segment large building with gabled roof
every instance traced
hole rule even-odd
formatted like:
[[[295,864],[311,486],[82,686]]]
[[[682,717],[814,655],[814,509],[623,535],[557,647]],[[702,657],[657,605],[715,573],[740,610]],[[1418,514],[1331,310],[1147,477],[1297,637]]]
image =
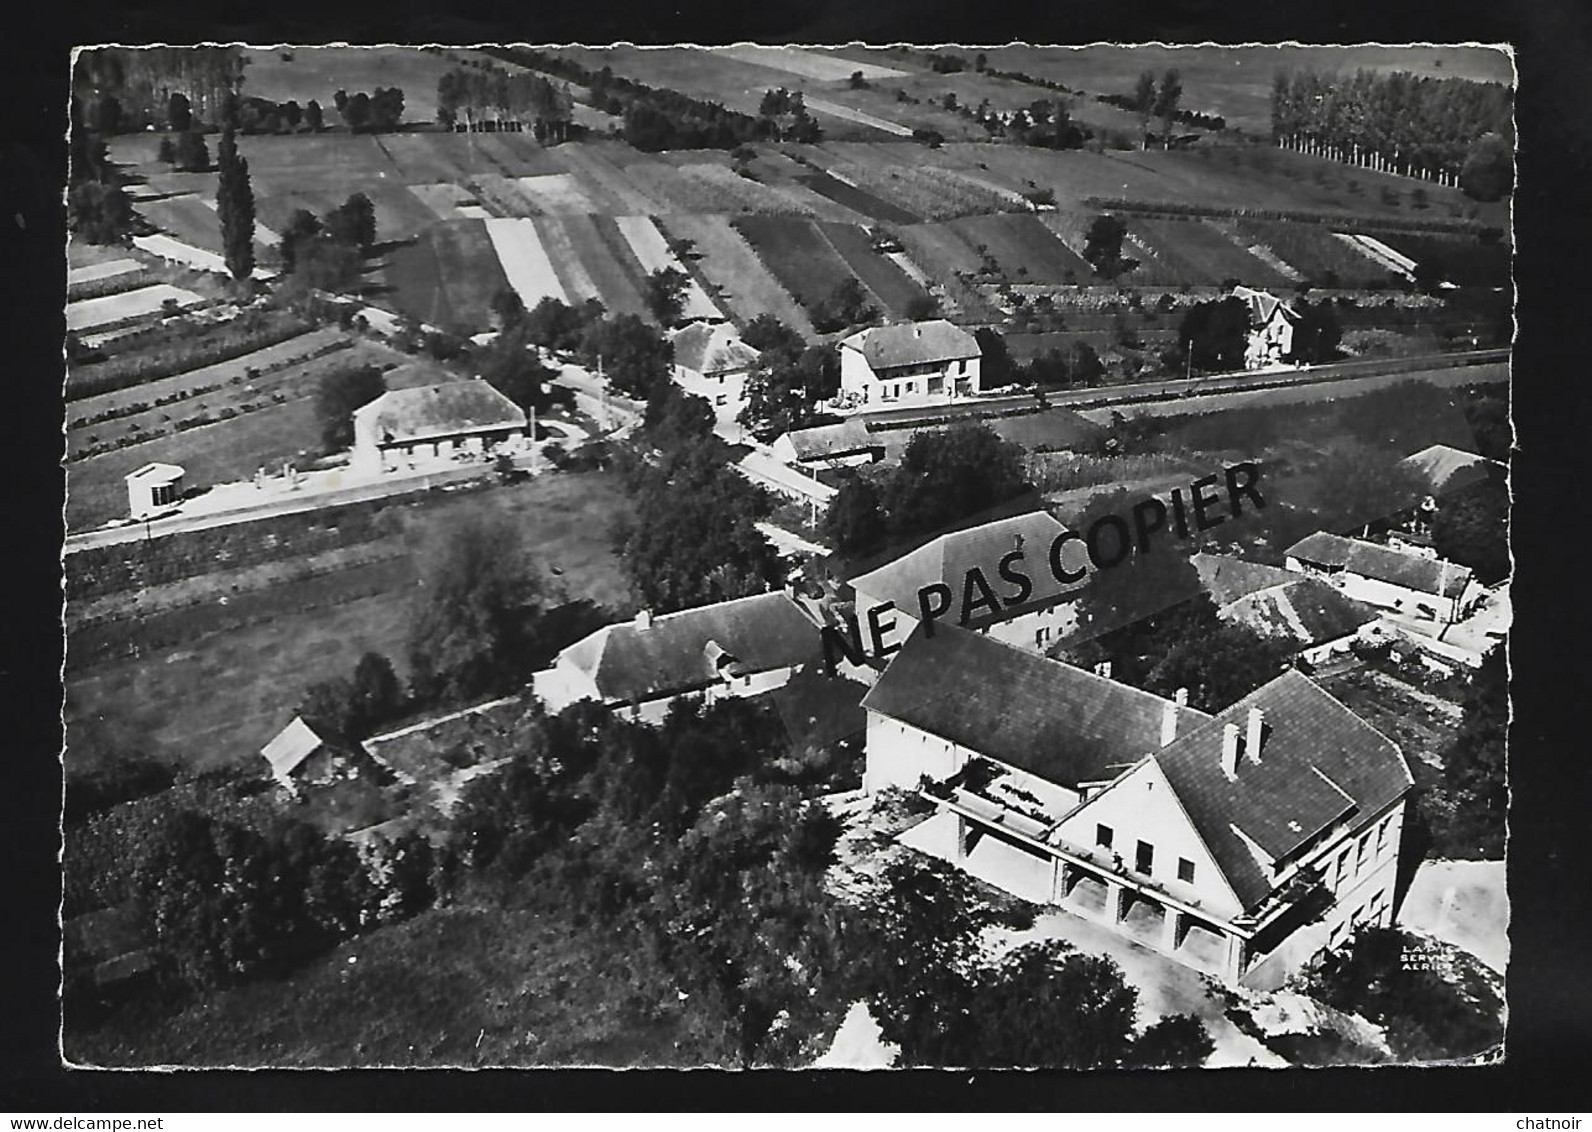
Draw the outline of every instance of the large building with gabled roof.
[[[353,412],[353,466],[368,470],[389,470],[420,461],[482,456],[497,450],[516,450],[527,440],[527,415],[521,408],[484,380],[472,379],[390,390]]]
[[[909,399],[937,398],[946,400],[983,392],[980,371],[981,349],[973,335],[944,319],[883,325],[863,330],[840,341],[841,396],[852,403],[873,405]]]
[[[1471,596],[1473,576],[1470,568],[1435,557],[1318,531],[1295,543],[1284,552],[1287,569],[1326,580],[1349,597],[1379,608],[1448,625],[1460,619]]]
[[[588,699],[648,723],[661,720],[674,700],[687,697],[709,702],[725,696],[752,696],[783,686],[797,669],[821,656],[818,625],[787,592],[776,591],[655,616],[644,609],[631,621],[607,625],[561,651],[551,668],[537,674],[533,688],[548,710],[554,713],[575,702]]]
[[[1390,924],[1402,825],[1413,778],[1399,749],[1303,674],[1290,670],[1215,716],[1188,706],[1182,694],[1170,700],[963,630],[938,627],[932,637],[916,631],[861,703],[867,716],[866,791],[898,788],[920,792],[937,811],[902,839],[1033,902],[1063,907],[1232,985],[1274,988],[1306,958],[1345,941],[1357,926]]]

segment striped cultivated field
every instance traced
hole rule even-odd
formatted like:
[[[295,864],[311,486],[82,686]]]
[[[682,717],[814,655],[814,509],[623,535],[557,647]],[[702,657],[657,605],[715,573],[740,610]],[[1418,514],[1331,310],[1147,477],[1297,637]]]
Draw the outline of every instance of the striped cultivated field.
[[[675,256],[652,219],[644,216],[615,217],[616,224],[645,271],[650,274],[657,271],[671,269],[685,273],[684,267]],[[685,319],[721,319],[723,314],[694,279],[688,276],[689,281],[685,289],[682,312]]]
[[[810,309],[827,298],[846,280],[853,278],[852,271],[831,245],[814,231],[810,222],[788,218],[764,216],[742,216],[733,221],[772,272],[799,302]]]
[[[949,222],[946,226],[958,234],[975,252],[980,246],[987,247],[1009,281],[1056,284],[1071,283],[1090,278],[1091,270],[1087,263],[1070,250],[1045,224],[1032,214],[1001,214],[992,216],[969,217]]]
[[[567,230],[557,217],[543,216],[533,222],[545,256],[551,264],[566,297],[572,305],[591,298],[602,299],[600,289],[583,262]]]
[[[552,298],[562,302],[570,301],[554,269],[535,222],[525,218],[500,218],[483,221],[484,228],[505,278],[528,310],[545,298]]]
[[[459,185],[451,183],[431,184],[418,184],[409,186],[409,192],[434,214],[435,218],[448,221],[480,218],[471,216],[463,210],[479,206],[473,193]]]
[[[1212,225],[1196,220],[1148,220],[1136,218],[1129,223],[1130,228],[1154,250],[1158,259],[1178,274],[1179,281],[1193,284],[1218,285],[1229,279],[1236,279],[1242,284],[1267,288],[1287,287],[1290,281],[1270,265],[1250,253]]]
[[[515,182],[521,194],[528,199],[540,213],[557,215],[576,214],[589,214],[600,210],[596,202],[585,192],[580,179],[575,174],[559,173],[516,178]]]
[[[806,314],[725,216],[669,216],[660,222],[669,235],[692,244],[690,255],[696,267],[717,289],[718,301],[742,325],[767,312],[807,338],[815,337],[815,332]]]
[[[912,301],[924,297],[924,289],[906,274],[893,260],[872,248],[870,239],[859,226],[845,224],[823,223],[816,225],[850,268],[893,317],[904,318]]]

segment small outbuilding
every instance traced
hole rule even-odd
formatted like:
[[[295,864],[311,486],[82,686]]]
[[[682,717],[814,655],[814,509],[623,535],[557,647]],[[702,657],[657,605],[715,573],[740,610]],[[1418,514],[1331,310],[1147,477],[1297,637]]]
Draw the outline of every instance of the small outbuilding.
[[[129,514],[136,519],[176,504],[182,495],[185,470],[180,466],[161,463],[148,463],[125,477],[129,500]]]

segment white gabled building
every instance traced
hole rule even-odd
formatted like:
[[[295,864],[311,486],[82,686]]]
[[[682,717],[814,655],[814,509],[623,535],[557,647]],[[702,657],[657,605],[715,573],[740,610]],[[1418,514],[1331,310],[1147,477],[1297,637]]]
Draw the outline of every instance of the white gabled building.
[[[842,399],[853,404],[877,404],[909,399],[953,399],[983,392],[980,371],[981,349],[973,335],[943,319],[870,327],[839,342]]]
[[[420,461],[487,455],[497,450],[519,451],[526,442],[528,423],[525,412],[484,380],[470,379],[404,389],[390,389],[353,413],[354,441],[351,464],[358,469],[387,471]]]
[[[1289,570],[1325,579],[1347,597],[1387,610],[1448,625],[1461,619],[1470,601],[1476,596],[1471,569],[1448,561],[1323,532],[1315,532],[1285,550],[1285,564]]]
[[[947,860],[1032,902],[1059,906],[1227,983],[1272,990],[1313,954],[1345,942],[1358,926],[1390,924],[1403,818],[1413,778],[1398,748],[1305,676],[1290,670],[1215,716],[1049,659],[961,630],[938,627],[933,637],[915,632],[861,703],[867,715],[866,792],[893,787],[921,793],[938,812],[901,836],[904,844]]]
[[[1267,292],[1237,285],[1233,290],[1233,296],[1245,303],[1249,311],[1250,325],[1245,355],[1245,369],[1250,370],[1267,368],[1279,365],[1292,353],[1294,332],[1300,318],[1290,305]]]
[[[713,407],[718,431],[723,435],[739,436],[738,416],[746,403],[746,383],[751,370],[761,353],[742,341],[734,327],[726,323],[712,324],[698,321],[675,331],[670,337],[674,352],[672,375],[674,382],[686,392],[706,399]]]

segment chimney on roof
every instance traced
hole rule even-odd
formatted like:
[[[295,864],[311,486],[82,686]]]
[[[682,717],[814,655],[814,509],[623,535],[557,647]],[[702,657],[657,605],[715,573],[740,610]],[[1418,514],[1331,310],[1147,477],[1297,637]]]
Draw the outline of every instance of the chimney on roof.
[[[1105,679],[1111,679],[1112,671],[1112,662],[1109,660],[1098,662],[1094,667],[1094,674]]]
[[[1170,701],[1163,704],[1163,715],[1160,740],[1160,746],[1164,748],[1170,745],[1177,737],[1178,721],[1178,706]]]
[[[1233,780],[1237,778],[1237,766],[1239,753],[1240,731],[1236,724],[1229,723],[1224,725],[1222,737],[1221,764],[1222,771],[1228,779]]]
[[[641,609],[636,614],[634,623],[636,630],[646,630],[650,628],[652,623],[652,615],[650,609]]]
[[[1187,706],[1189,699],[1189,691],[1187,687],[1181,687],[1176,690],[1174,697],[1174,702],[1180,706]]]
[[[914,324],[913,328],[914,338],[921,338],[922,332],[921,325]]]
[[[1256,707],[1251,707],[1248,712],[1247,725],[1247,731],[1244,747],[1249,757],[1256,763],[1260,763],[1263,736],[1264,732],[1264,714],[1262,710]]]

